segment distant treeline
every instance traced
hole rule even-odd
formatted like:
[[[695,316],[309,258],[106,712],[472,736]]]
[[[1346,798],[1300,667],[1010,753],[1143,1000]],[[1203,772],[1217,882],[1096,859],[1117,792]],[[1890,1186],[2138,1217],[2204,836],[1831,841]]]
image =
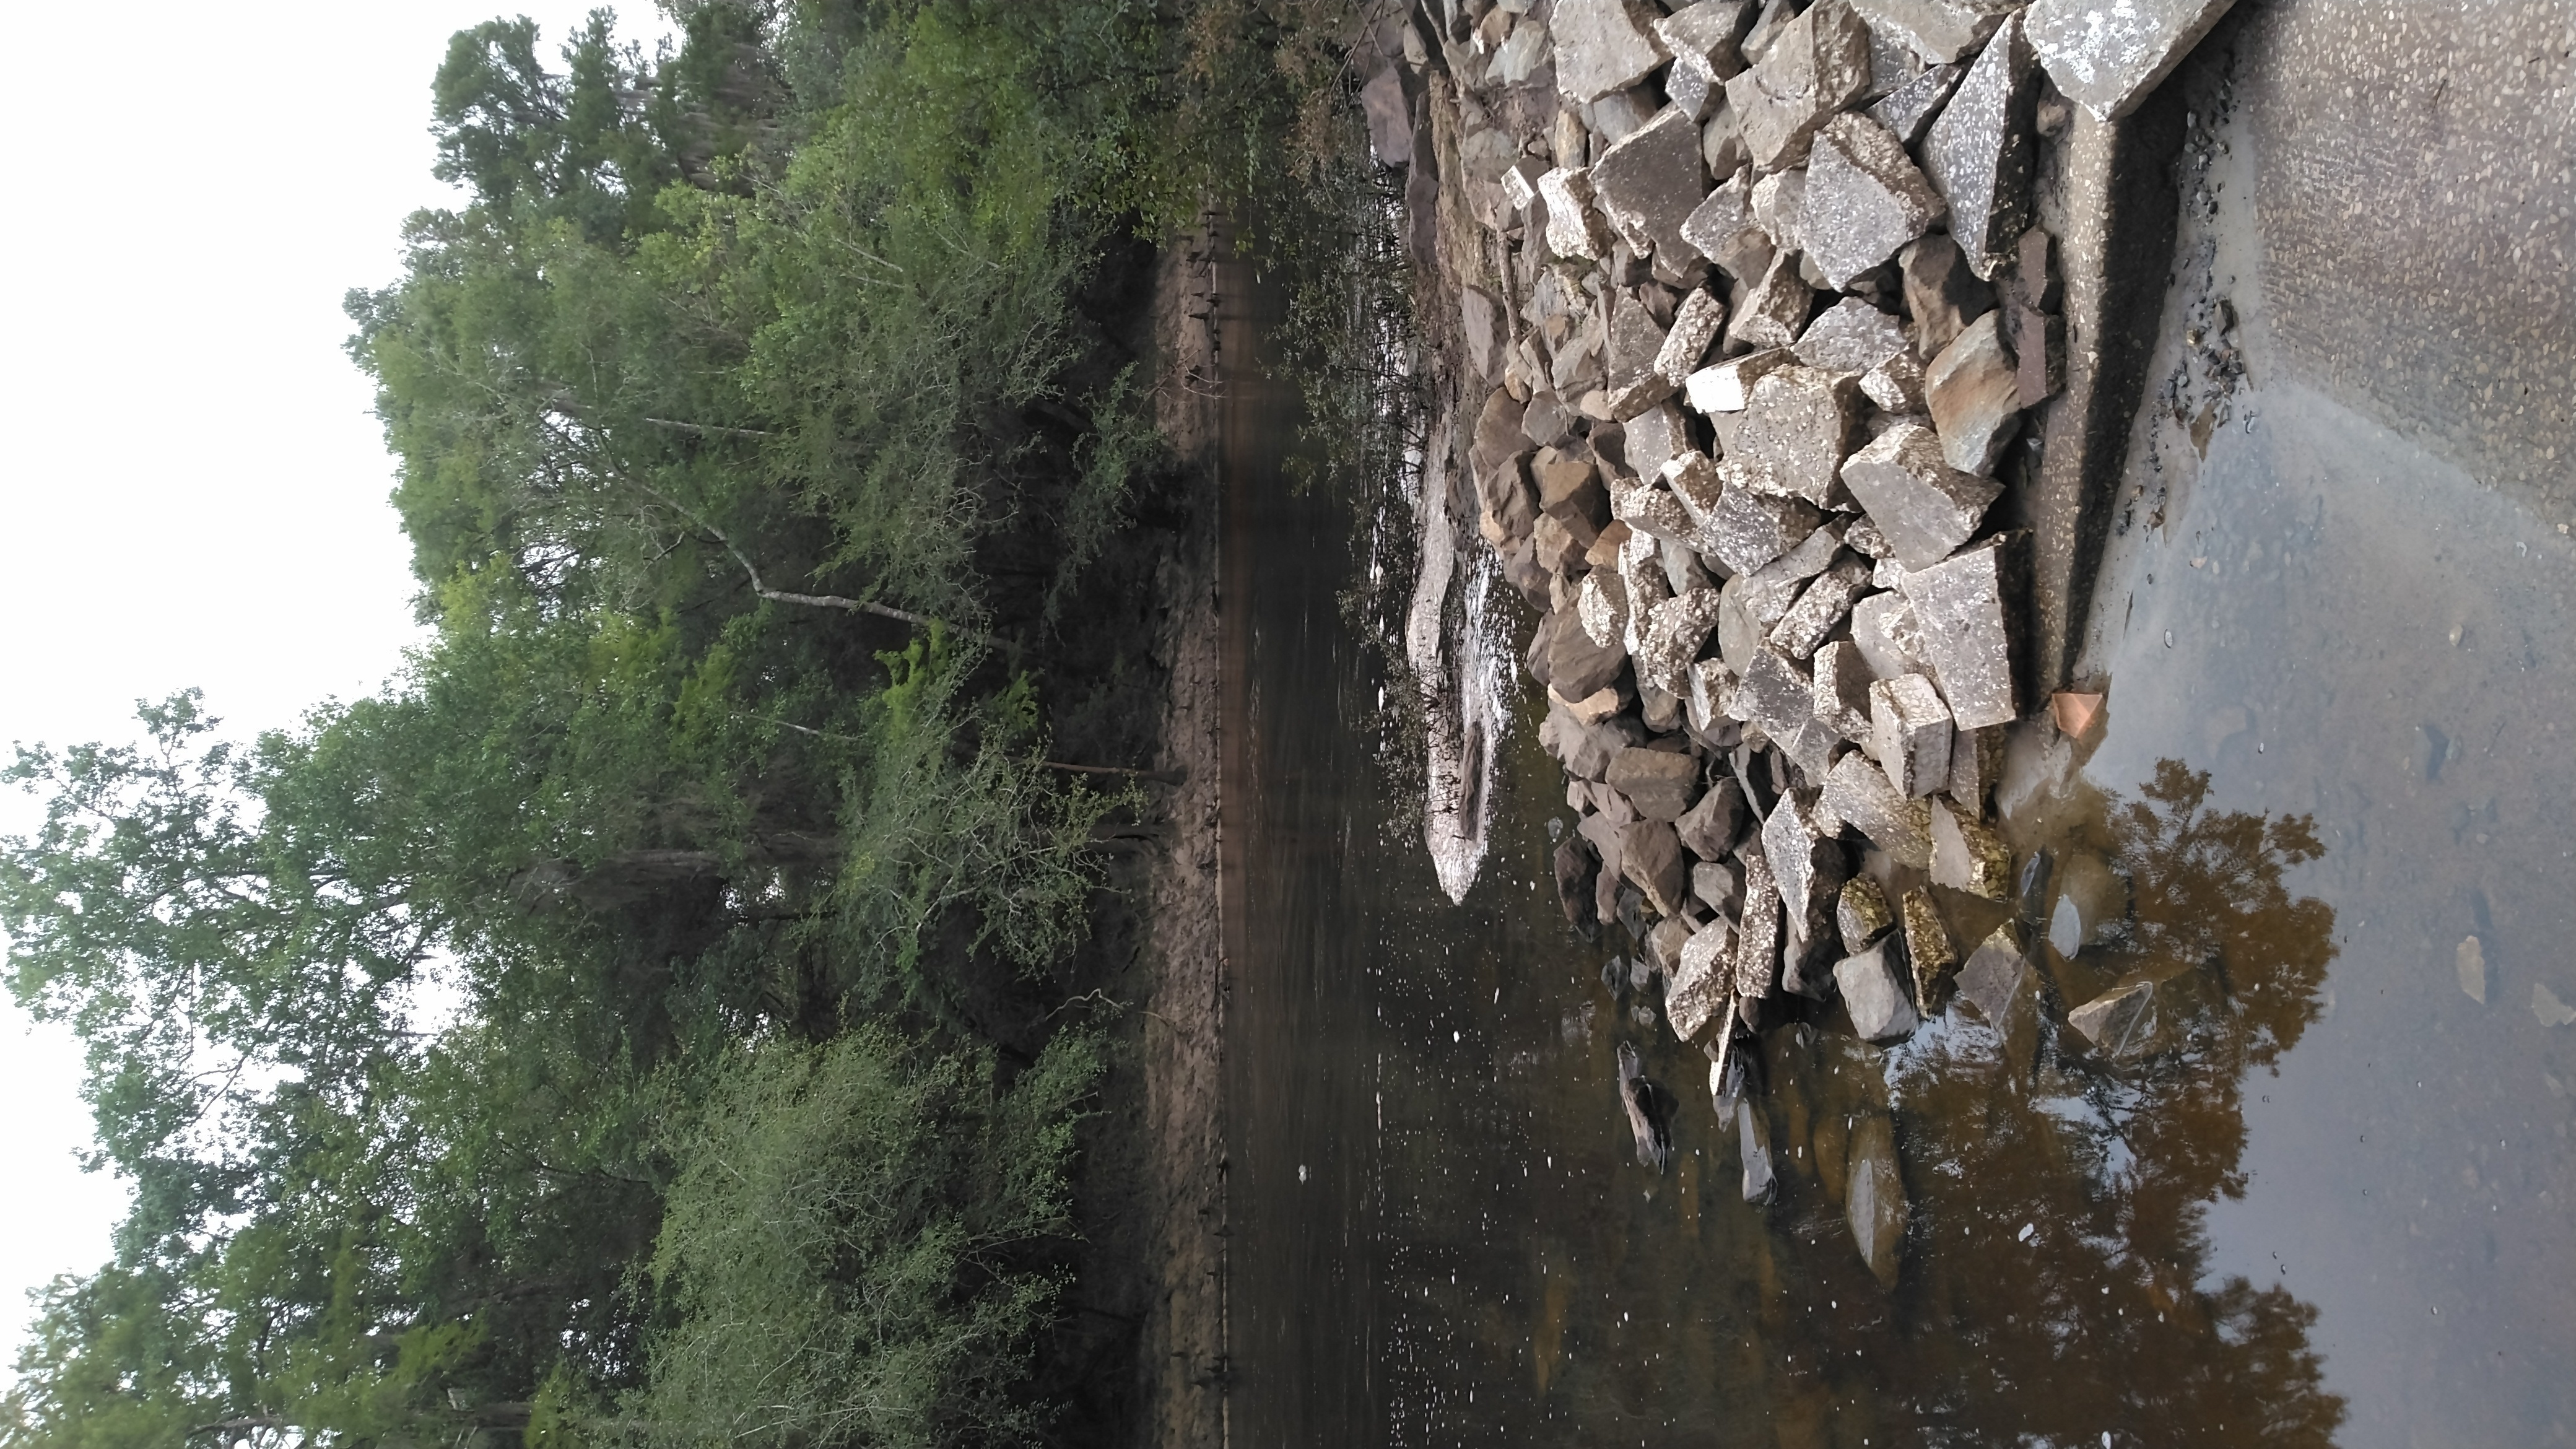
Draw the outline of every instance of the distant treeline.
[[[1146,659],[1153,578],[1192,502],[1153,427],[1139,313],[1155,243],[1201,212],[1290,196],[1331,152],[1349,5],[1334,0],[699,1],[660,53],[618,43],[606,13],[563,41],[503,20],[456,35],[434,82],[438,170],[466,199],[408,219],[404,275],[349,297],[351,357],[375,379],[430,638],[378,697],[319,706],[296,728],[229,743],[192,693],[144,708],[137,743],[20,751],[9,777],[48,802],[41,833],[0,846],[0,912],[17,999],[86,1041],[101,1160],[136,1187],[110,1263],[48,1290],[0,1422],[0,1446],[946,1445],[1085,1437],[1040,1388],[1042,1343],[1064,1308],[1079,1126],[1116,1047],[1085,983],[1103,898],[1103,827],[1145,807],[1116,777],[1050,767],[1150,764],[1158,678]]]

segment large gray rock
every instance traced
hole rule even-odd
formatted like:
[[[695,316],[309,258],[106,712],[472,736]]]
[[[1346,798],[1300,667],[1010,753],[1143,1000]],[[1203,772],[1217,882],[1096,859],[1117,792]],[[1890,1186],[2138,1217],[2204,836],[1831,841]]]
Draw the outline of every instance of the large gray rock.
[[[1788,739],[1813,720],[1809,677],[1794,664],[1766,648],[1757,648],[1743,675],[1733,703],[1745,721],[1756,725],[1775,741]]]
[[[1737,934],[1734,976],[1735,995],[1759,998],[1770,995],[1777,985],[1781,939],[1781,905],[1773,873],[1764,857],[1752,856],[1743,861],[1745,900]]]
[[[2022,411],[2013,358],[2002,339],[1999,312],[1989,312],[1972,323],[1941,351],[1926,371],[1925,389],[1927,404],[1946,459],[1952,467],[1969,474],[1990,475],[2020,426]]]
[[[1796,255],[1783,253],[1774,256],[1761,278],[1748,289],[1728,327],[1728,339],[1746,348],[1791,348],[1803,330],[1813,303],[1813,291],[1800,274]]]
[[[1625,826],[1620,838],[1620,870],[1625,879],[1636,886],[1659,917],[1679,914],[1688,884],[1680,844],[1670,821],[1640,819]]]
[[[1811,368],[1835,374],[1861,374],[1906,351],[1908,344],[1902,321],[1856,297],[1846,297],[1811,321],[1793,348],[1798,361]]]
[[[2232,7],[2233,0],[2036,0],[2023,19],[2030,43],[2060,91],[2104,122],[2117,119],[2134,110]]]
[[[1707,639],[1718,623],[1720,594],[1715,588],[1694,588],[1658,605],[1633,660],[1640,685],[1679,694],[1689,687],[1684,671],[1698,658]]]
[[[2031,52],[2018,16],[1996,32],[1929,129],[1923,143],[1923,169],[1950,209],[1950,230],[1977,276],[1991,278],[2029,224],[2034,142],[2031,128],[2032,78]]]
[[[1762,833],[1766,857],[1783,904],[1790,936],[1804,944],[1823,934],[1819,928],[1830,922],[1832,902],[1848,874],[1841,847],[1811,809],[1792,794],[1781,797],[1765,822]]]
[[[1735,276],[1746,276],[1748,266],[1756,276],[1770,261],[1769,248],[1751,211],[1751,194],[1755,181],[1749,166],[1732,172],[1704,197],[1680,225],[1679,235],[1693,250]]]
[[[1851,450],[1860,419],[1856,379],[1802,366],[1778,369],[1757,382],[1726,461],[1743,463],[1747,478],[1759,491],[1798,498],[1820,506],[1832,508],[1844,499],[1839,472]]]
[[[1987,540],[1929,568],[1907,573],[1901,586],[1920,627],[1919,655],[1930,665],[1958,728],[1975,729],[2012,722],[2020,714],[2013,666],[2015,645],[2008,601],[2020,597],[2008,584],[2018,573],[2009,551],[2018,539],[2008,536]]]
[[[1866,588],[1870,570],[1864,561],[1847,556],[1810,583],[1768,636],[1771,645],[1793,659],[1808,659],[1843,620],[1853,600]]]
[[[1864,1262],[1883,1287],[1893,1290],[1899,1278],[1909,1209],[1902,1182],[1889,1118],[1873,1112],[1853,1132],[1849,1147],[1849,1175],[1843,1198],[1847,1219]]]
[[[1744,136],[1755,164],[1769,172],[1802,164],[1815,132],[1839,110],[1859,100],[1867,91],[1872,73],[1868,30],[1845,0],[1822,0],[1787,23],[1754,67],[1726,82],[1728,102],[1741,118]]]
[[[1699,552],[1716,552],[1719,540],[1703,530],[1667,488],[1651,485],[1638,485],[1614,492],[1612,502],[1614,516],[1628,524],[1634,533],[1658,540],[1671,540]],[[1632,625],[1644,619],[1637,579],[1630,577]]]
[[[1825,808],[1873,842],[1898,864],[1921,871],[1931,864],[1930,813],[1926,803],[1902,795],[1869,757],[1856,751],[1838,759],[1827,774],[1821,798]]]
[[[1899,248],[1923,235],[1945,210],[1945,204],[1907,154],[1903,142],[1879,123],[1854,112],[1835,116],[1819,130],[1811,149],[1800,226],[1805,250],[1831,287],[1840,289],[1894,255]]]
[[[1546,234],[1549,247],[1556,256],[1598,261],[1608,255],[1617,237],[1596,208],[1593,187],[1586,169],[1558,167],[1541,175],[1537,188],[1547,210]]]
[[[1686,813],[1697,797],[1700,769],[1696,758],[1688,754],[1651,748],[1633,747],[1621,750],[1608,767],[1605,782],[1625,797],[1641,819],[1676,821]]]
[[[1669,55],[1651,28],[1657,12],[1643,0],[1562,0],[1553,10],[1556,80],[1561,95],[1579,106],[1643,81]]]
[[[1898,792],[1912,799],[1932,795],[1946,784],[1951,753],[1952,717],[1931,681],[1916,673],[1872,684],[1869,691],[1872,726],[1869,750]]]
[[[1575,608],[1585,633],[1596,645],[1606,646],[1625,637],[1628,624],[1628,598],[1624,579],[1613,570],[1596,569],[1587,572],[1577,590]]]
[[[1691,868],[1692,894],[1712,910],[1720,913],[1719,919],[1728,923],[1731,950],[1732,923],[1726,913],[1739,910],[1742,896],[1742,868],[1740,863],[1728,861],[1700,861]]]
[[[1547,683],[1565,698],[1579,700],[1608,686],[1617,679],[1627,659],[1624,645],[1615,638],[1606,645],[1595,642],[1587,633],[1576,610],[1566,609],[1552,612],[1541,626],[1546,640]]]
[[[1763,376],[1800,360],[1794,352],[1788,348],[1774,348],[1730,358],[1692,373],[1685,384],[1688,403],[1705,416],[1725,412],[1741,412],[1749,405],[1751,390]]]
[[[1489,291],[1471,284],[1461,287],[1462,339],[1465,343],[1470,367],[1478,378],[1489,382],[1501,380],[1506,352],[1511,340],[1501,304]]]
[[[1720,559],[1731,571],[1749,574],[1785,554],[1816,532],[1823,514],[1803,500],[1762,491],[1751,486],[1745,468],[1731,459],[1719,465],[1726,483],[1708,524],[1709,546],[1701,550]]]
[[[1740,52],[1740,42],[1760,10],[1755,0],[1696,0],[1653,22],[1652,29],[1676,61],[1688,58],[1697,62],[1721,83],[1744,70],[1745,63]]]
[[[1912,1034],[1920,1020],[1891,962],[1893,940],[1884,939],[1842,960],[1834,967],[1834,979],[1860,1037],[1871,1042],[1889,1042]]]
[[[1862,394],[1890,416],[1921,415],[1926,409],[1924,394],[1924,369],[1918,358],[1909,350],[1889,358],[1866,371],[1859,382]]]
[[[1977,51],[2026,0],[1852,0],[1855,9],[1874,31],[1899,39],[1930,64],[1954,62]]]
[[[1919,627],[1901,592],[1893,591],[1867,596],[1853,604],[1852,643],[1877,679],[1891,679],[1922,671],[1925,667],[1914,652],[1919,640]]]
[[[1666,337],[1666,327],[1634,292],[1622,291],[1612,294],[1606,338],[1606,361],[1609,385],[1614,392],[1628,388],[1651,373],[1654,361]],[[1631,418],[1661,396],[1628,411]],[[1639,471],[1651,476],[1651,469],[1641,467]]]
[[[1945,233],[1933,233],[1918,240],[1900,251],[1900,270],[1906,311],[1913,320],[1917,355],[1927,361],[1938,356],[1973,320],[1993,309],[1996,301],[1993,287],[1970,271],[1956,241]]]
[[[1777,252],[1797,253],[1805,250],[1799,223],[1804,204],[1806,173],[1804,167],[1762,176],[1755,184],[1752,196],[1752,208],[1755,221]]]
[[[1867,114],[1909,147],[1918,144],[1965,72],[1964,65],[1946,64],[1932,67],[1909,80],[1869,107]]]
[[[1659,405],[1626,420],[1624,441],[1626,465],[1642,479],[1652,480],[1661,473],[1666,463],[1690,450],[1688,431],[1677,408]]]
[[[1805,582],[1824,572],[1837,559],[1839,546],[1834,526],[1823,526],[1786,553],[1750,574],[1730,581],[1747,616],[1765,632],[1777,625],[1787,614],[1805,588]]]
[[[1830,640],[1813,650],[1811,694],[1813,716],[1844,738],[1855,743],[1865,743],[1871,730],[1867,692],[1874,678],[1855,645],[1848,640]]]
[[[1687,255],[1680,227],[1709,193],[1697,122],[1677,107],[1666,106],[1645,124],[1610,146],[1589,169],[1598,208],[1635,254],[1643,255],[1654,249],[1666,255]]]
[[[1678,966],[1667,982],[1664,1011],[1673,1030],[1685,1042],[1697,1042],[1705,1038],[1730,1015],[1733,1003],[1732,976],[1732,934],[1722,917],[1692,934],[1680,950]]]
[[[1725,304],[1714,292],[1701,287],[1688,292],[1676,309],[1672,325],[1652,363],[1652,370],[1675,391],[1683,388],[1717,338],[1725,320]]]
[[[1958,994],[1990,1024],[2000,1029],[2036,992],[2035,974],[2007,925],[1998,927],[1966,960],[1958,976]]]
[[[1723,777],[1708,789],[1675,823],[1683,845],[1705,863],[1722,860],[1740,833],[1747,812],[1740,784],[1731,777]]]
[[[1638,86],[1603,95],[1582,109],[1587,124],[1603,145],[1614,144],[1646,124],[1661,107],[1646,86]]]
[[[1990,479],[1973,476],[1949,466],[1935,431],[1917,423],[1900,421],[1845,462],[1841,478],[1893,549],[1894,557],[1908,570],[1927,568],[1945,558],[1974,534],[1989,507],[2002,493],[2002,485]]]

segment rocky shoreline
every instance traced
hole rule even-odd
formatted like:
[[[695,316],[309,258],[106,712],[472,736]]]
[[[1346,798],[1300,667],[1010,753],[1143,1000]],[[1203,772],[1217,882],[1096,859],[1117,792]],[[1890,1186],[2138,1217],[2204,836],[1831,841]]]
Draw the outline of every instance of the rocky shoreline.
[[[1452,295],[1425,303],[1426,323],[1457,378],[1449,475],[1471,479],[1478,534],[1541,617],[1522,659],[1549,699],[1541,742],[1563,766],[1577,823],[1554,847],[1557,895],[1577,930],[1624,929],[1636,946],[1604,979],[1707,1056],[1720,1124],[1740,1123],[1748,1200],[1771,1188],[1745,1039],[1800,1020],[1858,1045],[1892,1043],[1957,1007],[2011,1036],[2048,1014],[2115,1059],[2155,1034],[2154,989],[2133,984],[2059,1014],[2024,951],[2047,892],[2045,855],[2020,863],[1995,829],[1993,796],[2010,730],[2091,730],[2103,698],[2064,679],[2136,389],[2117,258],[2158,251],[2153,208],[2136,205],[2136,113],[2229,1],[1703,0],[1667,11],[1649,0],[1435,0],[1378,45],[1363,94],[1379,156],[1407,163],[1416,258]],[[1906,1208],[1885,1119],[1854,1126],[1845,1201],[1864,1258],[1893,1283]],[[1645,1160],[1661,1160],[1660,1138],[1624,1058],[1621,1090]]]

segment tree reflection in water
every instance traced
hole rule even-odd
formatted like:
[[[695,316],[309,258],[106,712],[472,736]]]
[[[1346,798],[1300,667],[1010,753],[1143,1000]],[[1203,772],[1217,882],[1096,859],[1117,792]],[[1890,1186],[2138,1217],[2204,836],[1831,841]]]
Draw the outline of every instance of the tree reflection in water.
[[[1955,1010],[1882,1059],[1826,1026],[1784,1028],[1768,1041],[1772,1138],[1783,1161],[1783,1193],[1770,1210],[1792,1241],[1765,1244],[1754,1274],[1763,1330],[1740,1359],[1760,1362],[1783,1445],[1877,1442],[2098,1444],[2102,1442],[2326,1445],[2345,1414],[2307,1337],[2317,1313],[2279,1286],[2233,1277],[2208,1282],[2207,1205],[2245,1192],[2243,1094],[2249,1073],[2269,1070],[2318,1016],[2335,915],[2321,900],[2291,897],[2282,874],[2323,854],[2311,821],[2209,809],[2209,775],[2166,759],[2136,800],[2109,799],[2062,851],[2078,859],[2094,849],[2124,881],[2129,903],[2070,961],[2034,940],[2033,962],[2054,1006],[1992,1028]],[[1844,1226],[1838,1179],[1852,1124],[1892,1105],[1911,1212],[1902,1277],[1891,1294],[1869,1277]],[[2062,1022],[2065,1011],[2121,980],[2155,980],[2163,1033],[2157,1052],[2125,1063],[2106,1062]]]

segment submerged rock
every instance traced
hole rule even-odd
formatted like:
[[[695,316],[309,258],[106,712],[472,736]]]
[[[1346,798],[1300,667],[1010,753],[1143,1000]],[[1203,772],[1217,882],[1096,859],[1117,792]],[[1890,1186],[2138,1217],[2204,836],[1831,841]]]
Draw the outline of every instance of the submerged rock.
[[[1848,1180],[1844,1196],[1847,1221],[1865,1264],[1884,1287],[1892,1289],[1898,1280],[1909,1207],[1902,1181],[1890,1120],[1874,1112],[1861,1122],[1850,1138]]]
[[[2068,1013],[2068,1023],[2097,1048],[2115,1060],[2129,1060],[2152,1053],[2161,1043],[2161,1024],[2155,983],[2135,980],[2099,995]]]
[[[1884,938],[1842,959],[1834,968],[1834,979],[1857,1032],[1865,1040],[1884,1043],[1910,1035],[1920,1023],[1914,1004],[1908,1000],[1891,959],[1894,938]]]
[[[1643,1075],[1641,1058],[1634,1045],[1623,1041],[1617,1052],[1620,1100],[1633,1134],[1637,1163],[1661,1173],[1668,1169],[1672,1153],[1668,1122],[1653,1084]]]
[[[1679,963],[1666,991],[1666,1017],[1674,1032],[1685,1042],[1699,1042],[1727,1020],[1732,1010],[1732,937],[1722,918],[1693,933],[1681,949]]]
[[[1937,798],[1932,805],[1933,862],[1931,872],[1933,883],[1999,902],[2011,899],[2012,892],[2011,850],[1994,831],[1972,817],[1962,815]]]
[[[1742,1199],[1748,1204],[1767,1202],[1776,1187],[1776,1171],[1772,1159],[1767,1116],[1746,1097],[1734,1098],[1742,1174]]]

